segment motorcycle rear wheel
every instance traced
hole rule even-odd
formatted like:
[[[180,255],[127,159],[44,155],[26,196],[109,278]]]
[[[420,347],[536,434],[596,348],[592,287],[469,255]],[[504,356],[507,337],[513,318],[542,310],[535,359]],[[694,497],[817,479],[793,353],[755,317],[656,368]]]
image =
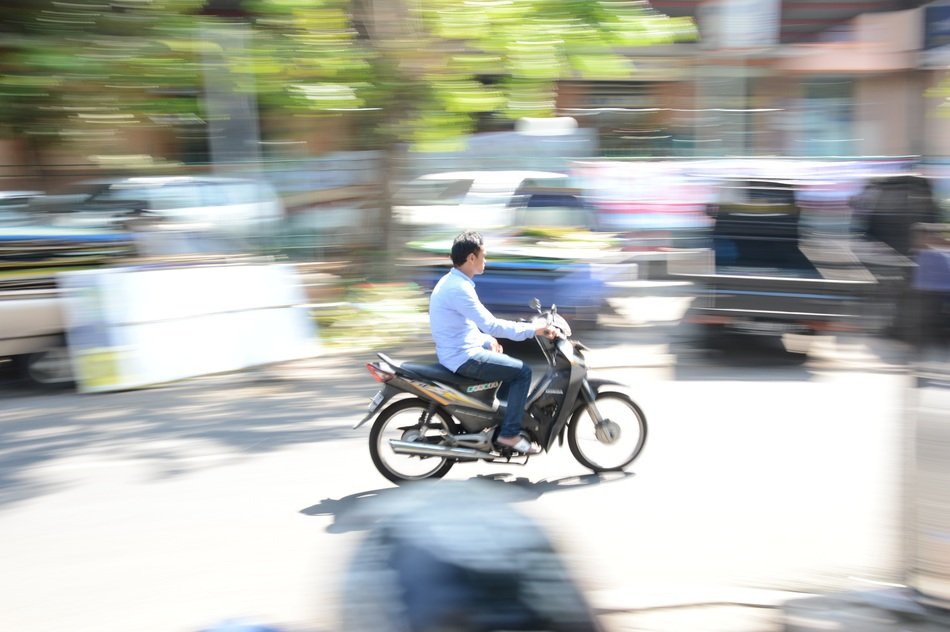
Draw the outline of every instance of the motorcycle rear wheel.
[[[644,414],[634,401],[624,393],[606,392],[597,394],[595,401],[598,410],[605,421],[605,426],[597,428],[590,412],[590,404],[585,404],[573,414],[568,431],[568,442],[572,454],[579,463],[595,472],[616,471],[622,470],[637,458],[645,445],[647,434],[647,422]]]
[[[420,428],[420,421],[428,409],[429,403],[421,399],[413,398],[398,401],[381,412],[372,427],[369,438],[369,450],[374,465],[381,474],[393,483],[400,484],[429,479],[436,479],[444,477],[456,462],[451,459],[432,456],[422,457],[395,453],[389,445],[389,439],[432,442],[432,438],[440,435],[436,428]],[[433,414],[433,421],[438,417],[451,427],[451,420],[446,413],[438,410]]]

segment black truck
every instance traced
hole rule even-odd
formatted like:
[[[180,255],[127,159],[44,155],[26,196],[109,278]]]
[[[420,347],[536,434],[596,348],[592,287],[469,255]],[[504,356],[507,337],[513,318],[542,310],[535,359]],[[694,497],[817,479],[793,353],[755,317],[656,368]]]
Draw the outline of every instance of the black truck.
[[[735,180],[723,182],[718,202],[707,209],[714,220],[707,247],[695,252],[690,264],[671,271],[673,277],[691,282],[694,298],[686,315],[688,321],[700,325],[706,334],[717,334],[724,331],[761,336],[779,336],[786,333],[867,332],[881,330],[888,322],[887,298],[876,275],[868,266],[855,246],[860,240],[847,230],[820,230],[822,217],[808,216],[796,201],[796,182]],[[911,264],[905,256],[888,259],[888,265],[903,266]]]

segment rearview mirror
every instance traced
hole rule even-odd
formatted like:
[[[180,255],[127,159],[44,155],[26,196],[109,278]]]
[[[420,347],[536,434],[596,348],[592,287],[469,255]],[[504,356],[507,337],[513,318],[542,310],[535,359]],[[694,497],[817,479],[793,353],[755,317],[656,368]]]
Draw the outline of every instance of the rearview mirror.
[[[539,299],[535,297],[531,299],[530,304],[529,304],[532,309],[536,311],[540,311],[541,309],[541,303]]]

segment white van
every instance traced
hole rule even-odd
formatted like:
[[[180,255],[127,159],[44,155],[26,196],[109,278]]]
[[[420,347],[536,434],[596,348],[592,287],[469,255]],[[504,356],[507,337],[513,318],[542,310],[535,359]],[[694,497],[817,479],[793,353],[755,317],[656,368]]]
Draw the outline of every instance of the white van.
[[[511,170],[483,170],[479,171],[459,171],[424,175],[409,182],[398,189],[394,198],[393,209],[394,218],[399,223],[407,226],[424,227],[437,230],[442,229],[460,230],[468,228],[482,230],[513,225],[516,210],[514,203],[520,191],[532,187],[568,187],[569,176],[558,172]]]
[[[92,191],[56,219],[57,224],[75,227],[103,228],[115,226],[127,220],[131,214],[146,215],[173,227],[212,233],[250,235],[275,228],[284,215],[284,208],[276,192],[269,183],[257,179],[204,176],[146,176],[94,182],[84,184]]]

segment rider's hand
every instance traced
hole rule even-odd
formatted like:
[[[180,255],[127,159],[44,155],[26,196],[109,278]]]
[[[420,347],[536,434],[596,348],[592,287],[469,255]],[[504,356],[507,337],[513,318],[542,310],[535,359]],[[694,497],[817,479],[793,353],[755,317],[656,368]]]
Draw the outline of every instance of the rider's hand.
[[[547,324],[535,323],[539,325],[534,334],[539,337],[544,337],[552,340],[557,337],[558,333],[555,328]]]
[[[492,338],[490,341],[490,347],[489,347],[492,352],[503,353],[503,346],[499,343],[497,339]]]

